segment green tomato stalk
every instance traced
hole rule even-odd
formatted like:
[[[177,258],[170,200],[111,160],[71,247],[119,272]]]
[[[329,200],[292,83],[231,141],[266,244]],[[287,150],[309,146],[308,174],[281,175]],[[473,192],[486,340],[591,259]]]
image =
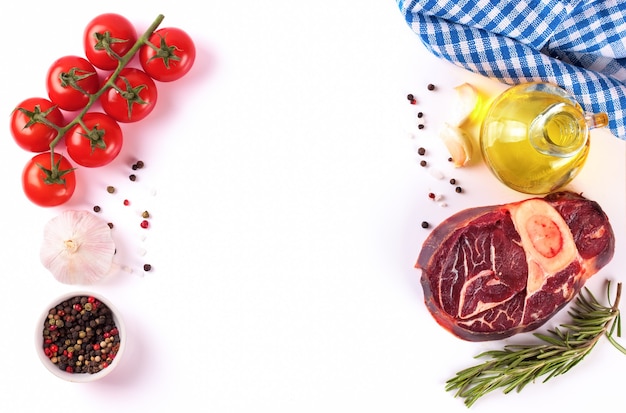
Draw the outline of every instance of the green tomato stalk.
[[[50,144],[51,158],[52,169],[46,171],[47,180],[54,182],[58,182],[64,174],[70,171],[60,171],[57,163],[54,162],[54,149],[59,142],[70,129],[77,124],[81,124],[84,116],[99,98],[104,93],[111,87],[115,87],[115,83],[120,73],[128,64],[143,45],[149,44],[148,39],[159,26],[164,19],[164,15],[158,15],[157,17],[143,34],[137,40],[128,52],[122,56],[118,56],[111,48],[109,44],[104,45],[108,54],[118,59],[118,63],[117,67],[97,92],[90,95],[87,105],[78,113],[74,119],[64,126],[60,127],[46,120],[44,116],[39,116],[36,121],[44,124],[56,130],[57,134]]]

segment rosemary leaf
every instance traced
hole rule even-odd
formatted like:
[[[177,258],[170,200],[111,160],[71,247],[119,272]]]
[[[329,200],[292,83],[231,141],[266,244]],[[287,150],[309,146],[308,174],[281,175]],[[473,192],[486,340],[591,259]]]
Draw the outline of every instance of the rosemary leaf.
[[[562,344],[564,337],[562,336],[555,336],[557,337],[536,333],[538,334],[534,334],[536,337],[550,344],[558,346]]]
[[[612,305],[610,297],[610,281],[607,286],[608,306],[600,304],[586,287],[577,297],[569,314],[572,318],[571,322],[551,330],[547,334],[535,333],[534,336],[541,340],[542,344],[508,345],[501,350],[491,350],[480,353],[476,358],[488,358],[488,360],[460,371],[446,382],[445,391],[455,391],[455,397],[462,397],[466,406],[470,407],[481,397],[500,387],[505,395],[515,390],[519,392],[528,384],[543,376],[543,383],[552,378],[565,373],[582,361],[595,346],[602,336],[606,337],[610,343],[622,353],[626,355],[626,348],[618,343],[614,338],[615,332],[617,337],[621,336],[619,303],[621,295],[621,283],[617,283],[617,291]]]

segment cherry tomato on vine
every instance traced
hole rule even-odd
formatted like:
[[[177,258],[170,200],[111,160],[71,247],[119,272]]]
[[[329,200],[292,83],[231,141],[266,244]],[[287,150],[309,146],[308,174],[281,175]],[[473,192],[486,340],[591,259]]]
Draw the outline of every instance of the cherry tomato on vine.
[[[137,40],[137,34],[135,28],[130,21],[123,16],[113,13],[106,13],[97,16],[88,23],[85,29],[83,37],[83,41],[86,58],[96,67],[105,70],[114,70],[118,64],[119,58],[125,55],[132,47]]]
[[[68,159],[56,152],[54,154],[54,165],[52,165],[52,154],[49,152],[44,152],[36,155],[28,161],[24,168],[22,175],[22,184],[24,193],[30,201],[37,205],[45,207],[58,206],[68,201],[73,195],[76,185],[76,179],[74,170]]]
[[[121,150],[123,142],[123,135],[122,130],[118,123],[109,116],[104,113],[98,112],[89,112],[84,115],[82,124],[77,124],[70,129],[65,136],[65,141],[68,155],[73,161],[82,166],[89,167],[98,167],[106,165],[112,161],[117,157]]]
[[[107,114],[117,121],[126,123],[139,121],[149,115],[155,107],[158,95],[156,85],[152,78],[140,69],[127,67],[121,70],[112,87],[108,89],[101,95],[100,100],[102,107]]]
[[[50,100],[62,109],[69,111],[74,111],[79,110],[85,107],[89,100],[89,95],[97,92],[100,87],[100,82],[97,71],[92,64],[84,58],[77,56],[64,56],[53,62],[48,71],[46,78],[46,87]]]
[[[11,114],[10,123],[10,127],[12,135],[18,145],[23,149],[32,152],[42,152],[50,149],[49,146],[57,135],[56,128],[45,123],[47,123],[61,127],[64,123],[64,116],[57,106],[48,100],[43,98],[34,97],[25,100],[18,104]]]
[[[154,32],[149,39],[150,44],[146,44],[142,46],[139,52],[139,59],[142,67],[145,72],[157,81],[166,82],[177,80],[189,72],[195,60],[196,52],[194,43],[190,36],[182,30],[177,28],[163,28]]]

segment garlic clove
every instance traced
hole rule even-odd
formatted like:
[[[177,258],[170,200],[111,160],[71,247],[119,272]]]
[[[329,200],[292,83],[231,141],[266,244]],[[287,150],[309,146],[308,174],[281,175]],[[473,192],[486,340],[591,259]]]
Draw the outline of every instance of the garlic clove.
[[[479,94],[476,88],[472,85],[468,83],[464,83],[455,87],[454,90],[456,92],[454,104],[452,105],[452,109],[447,120],[452,126],[460,126],[468,119],[477,106],[479,101]]]
[[[40,259],[45,268],[47,268],[58,281],[65,284],[92,284],[102,279],[111,273],[113,269],[113,258],[115,254],[115,244],[112,238],[111,229],[106,222],[87,211],[65,211],[48,221],[44,228],[43,240],[40,250]]]
[[[472,158],[473,146],[471,138],[463,129],[445,122],[439,132],[439,136],[445,145],[449,152],[455,167],[461,167],[466,165]]]

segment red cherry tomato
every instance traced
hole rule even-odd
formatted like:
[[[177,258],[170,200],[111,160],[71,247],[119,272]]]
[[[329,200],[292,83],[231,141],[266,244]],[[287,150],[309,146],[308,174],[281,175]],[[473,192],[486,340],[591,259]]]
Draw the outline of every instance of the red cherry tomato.
[[[163,28],[154,32],[149,39],[150,45],[146,44],[139,50],[139,59],[142,67],[145,72],[157,81],[166,82],[177,80],[189,72],[195,60],[196,52],[194,43],[189,35],[181,29],[175,28]]]
[[[137,40],[137,34],[135,28],[129,20],[119,14],[111,13],[108,13],[97,16],[89,22],[84,31],[83,40],[86,57],[95,67],[105,70],[114,70],[118,64],[119,58],[125,55],[132,47]]]
[[[96,70],[92,64],[84,58],[76,56],[65,56],[56,60],[49,68],[46,79],[46,86],[50,100],[62,109],[69,111],[74,111],[79,110],[85,107],[89,100],[89,95],[98,92],[100,85],[100,81]]]
[[[64,126],[64,118],[62,112],[53,103],[46,99],[37,97],[27,99],[21,102],[12,112],[10,122],[10,127],[12,135],[16,142],[22,149],[33,152],[43,152],[50,149],[49,145],[57,135],[56,129],[45,122],[47,122],[58,127]]]
[[[36,155],[27,162],[22,174],[22,184],[24,192],[28,199],[35,204],[44,207],[58,206],[68,201],[73,195],[76,185],[76,180],[75,173],[71,164],[65,157],[58,153],[54,152],[54,165],[52,165],[52,156],[50,152],[44,152]]]
[[[118,123],[109,116],[100,112],[88,112],[83,117],[83,122],[72,127],[65,136],[65,141],[68,155],[73,161],[82,166],[89,167],[98,167],[106,165],[112,161],[117,157],[121,150],[123,142],[123,135],[122,130]]]
[[[105,91],[101,96],[100,101],[105,112],[118,122],[136,122],[146,117],[155,107],[158,95],[156,85],[151,77],[141,70],[127,67],[122,70],[114,83],[114,86]]]

